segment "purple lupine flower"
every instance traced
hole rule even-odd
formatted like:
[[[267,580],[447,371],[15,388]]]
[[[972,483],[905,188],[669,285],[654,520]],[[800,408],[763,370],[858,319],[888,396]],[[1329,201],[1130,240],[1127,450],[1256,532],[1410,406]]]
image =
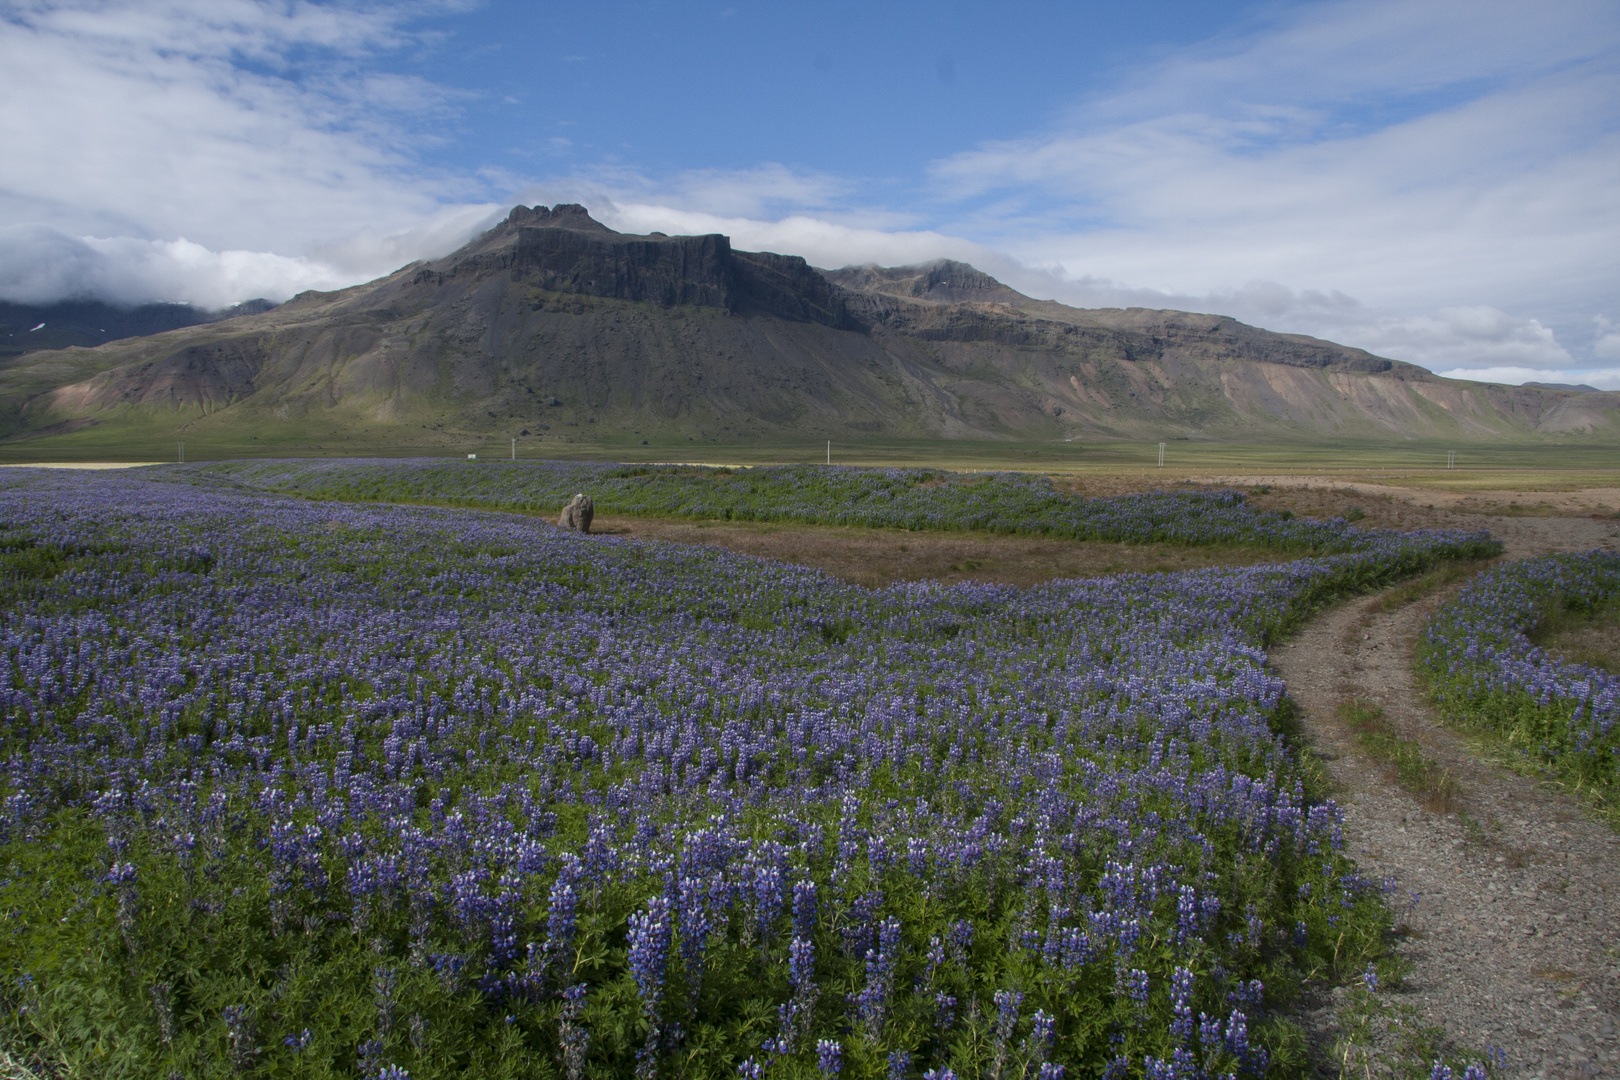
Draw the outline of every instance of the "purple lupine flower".
[[[583,1080],[589,1036],[583,1022],[587,991],[585,984],[574,984],[565,988],[561,994],[564,1003],[560,1012],[559,1041],[565,1080]]]
[[[1054,1039],[1056,1018],[1037,1008],[1032,1018],[1032,1026],[1025,1045],[1025,1056],[1031,1061],[1037,1063],[1044,1062],[1050,1054]]]
[[[1242,1012],[1234,1010],[1227,1022],[1225,1040],[1227,1050],[1236,1056],[1242,1057],[1248,1053],[1250,1049],[1248,1041],[1247,1018]]]
[[[901,925],[898,919],[890,917],[880,921],[877,948],[867,951],[865,960],[866,982],[862,991],[849,997],[855,1003],[857,1016],[874,1038],[881,1029],[889,1003],[900,945]]]
[[[793,888],[793,936],[809,941],[813,936],[817,919],[818,903],[816,886],[813,881],[802,879],[795,882]]]
[[[1193,989],[1194,977],[1190,969],[1178,967],[1174,971],[1171,982],[1170,1004],[1173,1019],[1170,1028],[1172,1037],[1184,1046],[1192,1039],[1194,1025],[1190,1003]]]
[[[786,1054],[795,1053],[801,1040],[807,1038],[819,992],[814,979],[815,951],[813,942],[795,936],[789,943],[789,980],[793,990],[790,1000],[778,1007],[778,1034],[774,1042],[775,1053]]]
[[[840,1042],[833,1040],[821,1039],[816,1042],[817,1069],[824,1077],[835,1077],[839,1075],[842,1069],[842,1046]]]
[[[1023,1000],[1022,991],[999,990],[992,996],[997,1009],[990,1073],[992,1080],[999,1078],[1005,1063],[1011,1037],[1018,1020],[1019,1010]]]
[[[228,1006],[222,1011],[227,1030],[227,1055],[233,1069],[240,1072],[245,1071],[252,1067],[261,1050],[257,1044],[257,1038],[252,1019],[245,1008],[240,1006]]]
[[[692,996],[696,997],[702,976],[703,953],[710,937],[718,927],[709,903],[710,883],[705,880],[691,877],[684,877],[678,882],[676,913],[680,931],[680,950]]]
[[[629,921],[629,967],[648,1016],[655,1016],[662,997],[671,936],[671,905],[668,896],[657,895],[648,899],[645,911],[631,914]]]
[[[560,875],[550,890],[547,923],[547,934],[543,956],[544,967],[548,969],[567,964],[568,953],[572,948],[576,930],[578,895],[566,875]]]

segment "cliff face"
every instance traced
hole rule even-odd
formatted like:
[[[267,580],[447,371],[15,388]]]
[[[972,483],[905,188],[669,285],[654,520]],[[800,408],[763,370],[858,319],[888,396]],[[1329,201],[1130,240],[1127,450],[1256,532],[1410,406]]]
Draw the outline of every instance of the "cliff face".
[[[799,257],[733,251],[728,237],[718,234],[672,237],[657,234],[638,236],[618,234],[589,218],[583,207],[561,205],[553,209],[517,207],[503,223],[462,251],[417,270],[410,283],[438,287],[457,280],[478,280],[506,272],[513,282],[543,291],[666,306],[691,305],[854,329],[839,290]]]
[[[1618,395],[1462,383],[1332,342],[1262,331],[1223,317],[1170,311],[1080,310],[1023,296],[964,263],[818,271],[797,257],[734,251],[725,236],[622,236],[590,218],[581,206],[516,207],[507,220],[451,255],[339,293],[305,293],[275,310],[86,349],[30,354],[0,366],[0,424],[12,435],[100,423],[162,423],[179,430],[330,431],[433,431],[606,441],[653,436],[733,441],[803,437],[1316,439],[1329,437],[1485,439],[1615,434]]]

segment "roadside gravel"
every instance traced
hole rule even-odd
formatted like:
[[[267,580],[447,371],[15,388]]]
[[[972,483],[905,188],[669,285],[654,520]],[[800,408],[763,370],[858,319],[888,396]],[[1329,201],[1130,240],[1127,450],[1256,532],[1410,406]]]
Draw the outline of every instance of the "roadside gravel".
[[[1498,1048],[1506,1057],[1494,1075],[1503,1078],[1620,1078],[1620,835],[1587,816],[1580,804],[1535,781],[1506,771],[1482,759],[1468,740],[1437,725],[1411,672],[1415,635],[1449,590],[1405,607],[1378,613],[1372,596],[1330,610],[1273,651],[1270,659],[1303,712],[1308,744],[1322,757],[1346,814],[1346,840],[1367,877],[1391,880],[1398,919],[1407,929],[1397,949],[1411,967],[1401,987],[1380,994],[1415,1011],[1444,1032],[1443,1045],[1457,1054]],[[1392,782],[1386,766],[1361,754],[1336,716],[1337,704],[1350,696],[1378,703],[1402,737],[1416,740],[1461,788],[1457,807],[1448,813],[1435,813]],[[1505,541],[1509,558],[1616,545],[1616,525],[1587,518],[1491,518],[1479,522]],[[1312,1038],[1318,1073],[1339,1074],[1331,1049],[1344,1030],[1346,990],[1309,998],[1301,1018]]]

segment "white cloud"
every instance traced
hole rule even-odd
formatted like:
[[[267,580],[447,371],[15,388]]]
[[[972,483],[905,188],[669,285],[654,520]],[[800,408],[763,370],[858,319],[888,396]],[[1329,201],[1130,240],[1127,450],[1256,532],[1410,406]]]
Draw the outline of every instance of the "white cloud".
[[[720,233],[728,235],[737,249],[801,255],[813,265],[832,268],[875,261],[884,265],[905,265],[946,258],[977,262],[987,269],[1006,260],[980,245],[932,231],[893,231],[852,226],[807,215],[794,215],[774,221],[725,216],[658,205],[633,203],[616,205],[605,216],[623,232]]]
[[[905,232],[921,220],[916,213],[863,206],[858,199],[859,184],[852,180],[789,167],[778,163],[765,163],[753,168],[689,170],[657,178],[626,168],[598,168],[569,177],[522,185],[516,195],[520,202],[577,202],[585,205],[601,220],[618,213],[628,231],[639,227],[638,222],[654,220],[706,222],[741,222],[750,226],[791,217],[810,218],[863,231]]]
[[[260,296],[280,303],[303,289],[334,290],[378,277],[413,261],[445,255],[497,221],[505,207],[477,206],[448,209],[410,230],[386,235],[368,227],[320,250],[315,256],[290,256],[240,249],[212,250],[183,237],[172,241],[111,237],[72,237],[45,225],[17,226],[0,229],[0,299],[29,304],[45,304],[66,298],[96,298],[127,306],[156,301],[190,303],[213,311]]]
[[[1589,287],[1620,266],[1620,140],[1607,136],[1579,146],[1541,147],[1560,115],[1590,113],[1599,97],[1620,95],[1620,81],[1606,75],[1506,95],[1355,137],[1254,151],[1225,126],[1197,116],[1147,120],[1130,127],[966,154],[940,166],[941,179],[1049,187],[1056,219],[1076,201],[1103,224],[1074,229],[1058,219],[1023,233],[1007,229],[1006,246],[1027,261],[1059,265],[1073,276],[1102,275],[1172,291],[1206,293],[1252,279],[1283,280],[1356,295],[1370,303],[1455,301],[1464,297],[1548,299],[1569,283]],[[1483,143],[1511,145],[1525,161],[1477,160]]]
[[[1620,333],[1611,332],[1603,335],[1595,341],[1592,352],[1596,355],[1608,359],[1620,359]]]
[[[187,240],[152,241],[123,238],[73,238],[43,226],[20,226],[0,231],[0,298],[15,302],[42,304],[65,298],[97,298],[130,305],[151,301],[182,302],[216,310],[258,296],[280,301],[305,288],[333,288],[347,283],[335,268],[308,260],[245,250],[213,251]]]
[[[1283,9],[1274,24],[1172,54],[1113,93],[1087,101],[1054,130],[979,147],[935,164],[938,197],[960,209],[954,229],[1079,282],[1123,282],[1167,297],[1191,297],[1266,312],[1244,281],[1284,282],[1295,296],[1354,297],[1362,326],[1379,328],[1358,343],[1422,363],[1445,363],[1452,352],[1479,349],[1481,361],[1565,365],[1569,356],[1548,330],[1581,323],[1620,279],[1620,8],[1587,0],[1538,5],[1395,0],[1345,0]],[[1340,313],[1287,303],[1289,328],[1324,334],[1342,324]],[[1521,313],[1511,333],[1492,315],[1479,325],[1472,310]]]
[[[416,260],[437,258],[448,254],[499,222],[511,208],[507,202],[448,206],[402,231],[387,233],[368,225],[331,243],[314,248],[315,257],[337,268],[353,281],[362,281],[387,273]]]
[[[0,0],[0,214],[0,221],[34,224],[56,234],[9,235],[0,269],[0,293],[45,298],[53,281],[60,288],[89,288],[127,302],[186,297],[205,303],[360,281],[443,246],[443,236],[488,213],[479,183],[422,170],[405,150],[407,124],[448,113],[456,99],[434,84],[368,69],[369,58],[412,42],[411,19],[455,5],[358,6],[248,0]]]

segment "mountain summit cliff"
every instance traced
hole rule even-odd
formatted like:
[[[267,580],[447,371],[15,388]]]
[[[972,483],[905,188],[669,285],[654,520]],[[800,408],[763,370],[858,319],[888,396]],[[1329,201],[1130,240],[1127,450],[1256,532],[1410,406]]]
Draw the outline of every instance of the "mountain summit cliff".
[[[734,250],[726,236],[621,235],[593,219],[581,205],[515,207],[505,220],[454,253],[336,293],[307,292],[270,311],[84,349],[35,352],[0,363],[0,426],[14,437],[102,424],[164,425],[175,431],[255,431],[275,439],[364,433],[373,440],[432,432],[482,438],[513,436],[583,442],[885,437],[1051,439],[1277,439],[1441,437],[1464,440],[1614,433],[1618,395],[1458,382],[1333,342],[1264,331],[1221,316],[1139,309],[1084,310],[1029,298],[967,264],[945,260],[914,267],[817,270],[799,257]]]

